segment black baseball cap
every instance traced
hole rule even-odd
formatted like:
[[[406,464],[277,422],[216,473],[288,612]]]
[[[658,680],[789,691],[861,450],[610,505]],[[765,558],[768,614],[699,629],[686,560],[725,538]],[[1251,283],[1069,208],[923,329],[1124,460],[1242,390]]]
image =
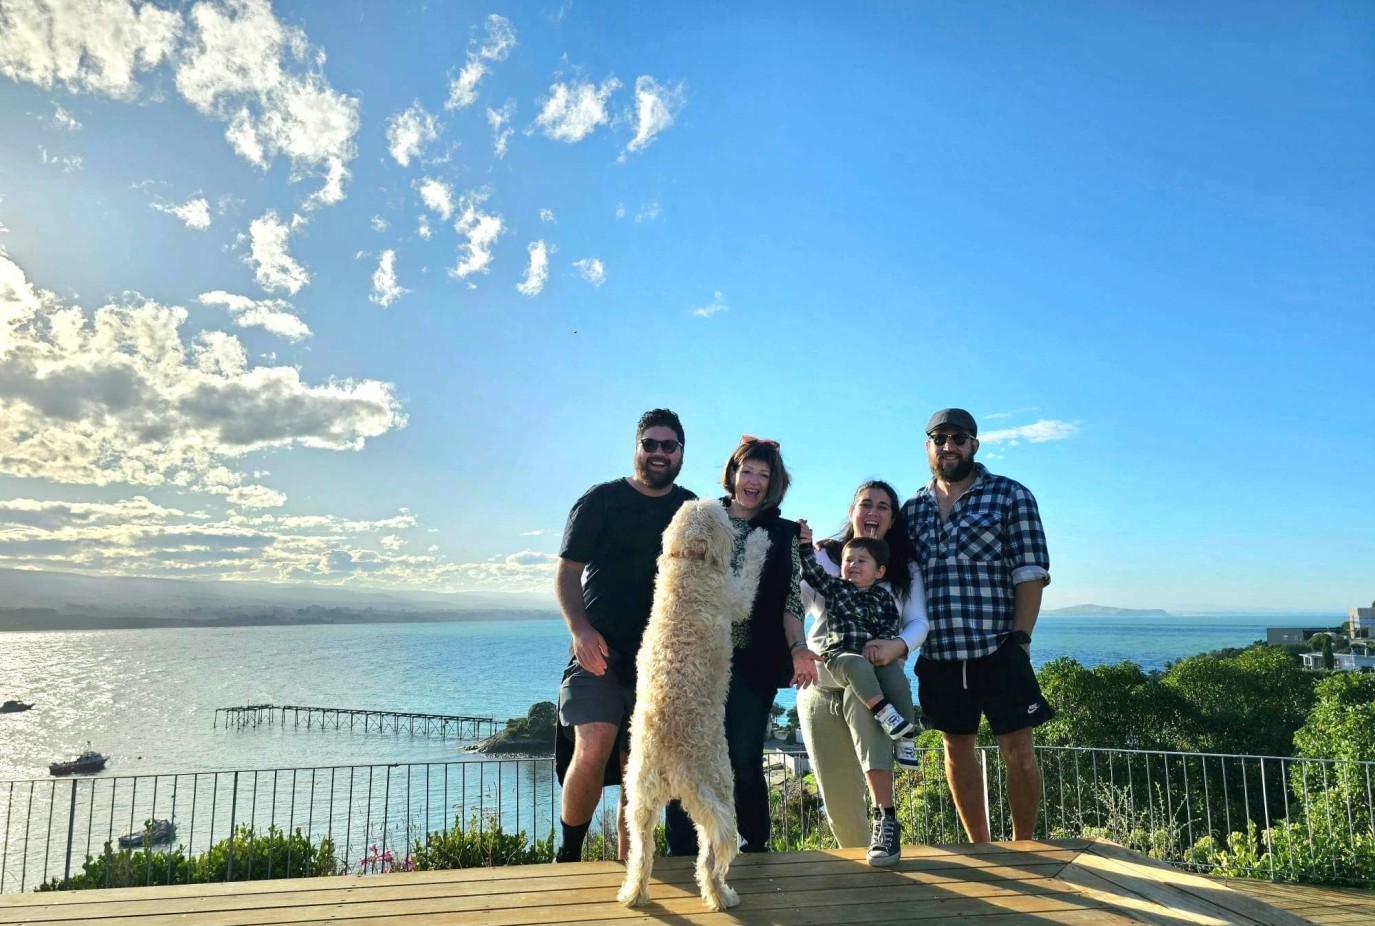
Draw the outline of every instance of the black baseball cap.
[[[927,425],[925,431],[928,435],[941,426],[953,427],[967,431],[973,436],[977,436],[977,425],[972,415],[966,410],[959,408],[946,408],[938,411],[932,416]]]

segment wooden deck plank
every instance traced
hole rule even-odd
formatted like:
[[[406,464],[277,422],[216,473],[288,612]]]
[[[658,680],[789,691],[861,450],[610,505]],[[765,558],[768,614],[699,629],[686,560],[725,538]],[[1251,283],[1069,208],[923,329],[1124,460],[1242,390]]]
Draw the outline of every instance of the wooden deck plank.
[[[1365,926],[1375,923],[1375,889],[1369,889],[1329,886],[1315,886],[1237,878],[1219,879],[1233,890],[1246,894],[1259,901],[1284,910],[1322,926]]]
[[[455,926],[480,923],[504,926],[608,922],[620,926],[744,923],[765,926],[908,923],[937,926],[959,922],[983,926],[1127,926],[1133,924],[1239,923],[1281,926],[1303,921],[1260,896],[1232,890],[1220,881],[1179,872],[1113,845],[1085,840],[907,848],[898,865],[882,870],[865,865],[862,850],[821,850],[740,857],[728,879],[742,896],[741,906],[723,913],[706,912],[697,895],[690,859],[656,859],[651,886],[651,905],[629,910],[614,901],[625,872],[622,864],[607,862],[235,883],[0,896],[0,926],[296,926],[313,923],[347,926]],[[1331,915],[1325,926],[1345,926],[1355,906],[1341,889],[1317,889],[1305,902]]]

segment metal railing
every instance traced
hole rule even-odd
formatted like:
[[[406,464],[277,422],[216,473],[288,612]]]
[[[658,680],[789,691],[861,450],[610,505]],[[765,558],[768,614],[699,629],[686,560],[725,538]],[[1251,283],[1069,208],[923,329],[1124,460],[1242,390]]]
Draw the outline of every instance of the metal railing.
[[[0,781],[0,892],[87,885],[105,887],[374,871],[411,865],[440,866],[547,860],[558,822],[559,790],[552,759],[507,760],[242,770],[178,774]],[[1038,746],[1043,795],[1037,835],[1048,839],[1100,835],[1160,859],[1197,870],[1284,880],[1375,885],[1375,763],[1233,755]],[[905,844],[949,844],[966,839],[946,785],[941,750],[926,750],[918,770],[897,774],[897,804]],[[834,846],[813,782],[777,763],[769,768],[774,849]],[[1005,769],[994,748],[980,750],[985,799],[994,839],[1011,838]],[[589,857],[616,857],[615,789],[606,790],[586,851]],[[163,845],[137,844],[151,822],[165,819],[176,824],[175,838]],[[132,836],[135,848],[119,849],[120,836]]]

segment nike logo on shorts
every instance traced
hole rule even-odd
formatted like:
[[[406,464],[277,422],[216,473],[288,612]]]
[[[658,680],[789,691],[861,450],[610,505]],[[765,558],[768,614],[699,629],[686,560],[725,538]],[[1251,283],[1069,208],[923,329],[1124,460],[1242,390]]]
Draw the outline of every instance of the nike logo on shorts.
[[[1039,704],[1033,704],[1028,707],[1027,712],[1028,715],[1034,714],[1039,708]]]

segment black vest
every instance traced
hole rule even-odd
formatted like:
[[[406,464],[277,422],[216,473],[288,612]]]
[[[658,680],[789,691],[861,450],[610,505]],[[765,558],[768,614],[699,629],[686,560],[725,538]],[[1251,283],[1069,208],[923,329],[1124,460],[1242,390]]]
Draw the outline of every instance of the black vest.
[[[771,542],[749,618],[750,631],[748,646],[734,651],[732,671],[743,676],[754,689],[762,691],[776,690],[791,684],[793,673],[793,663],[786,637],[783,617],[793,579],[791,549],[799,530],[796,522],[782,518],[778,508],[770,508],[750,521],[751,528],[765,528]],[[728,507],[729,499],[724,497],[721,502]]]

